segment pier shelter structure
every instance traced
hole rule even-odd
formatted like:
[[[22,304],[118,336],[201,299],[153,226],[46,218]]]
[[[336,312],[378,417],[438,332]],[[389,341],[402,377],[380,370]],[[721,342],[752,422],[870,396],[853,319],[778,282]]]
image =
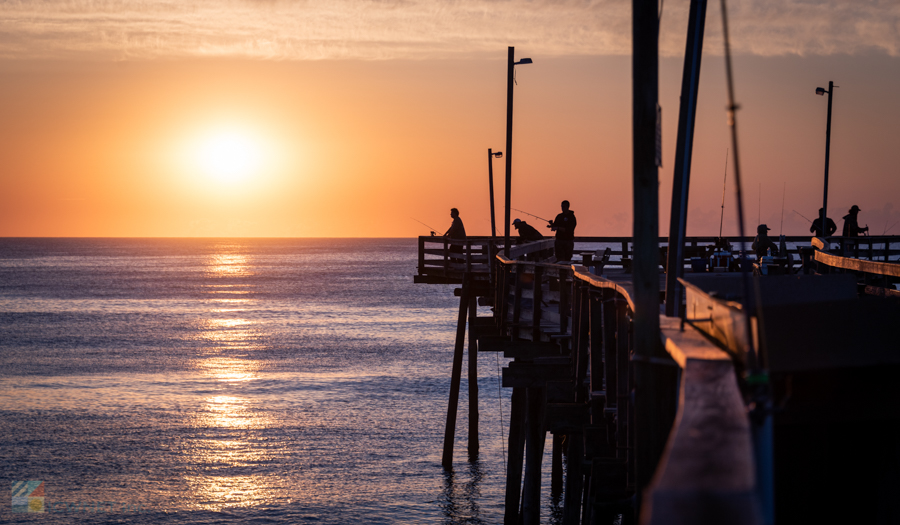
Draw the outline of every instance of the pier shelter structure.
[[[900,263],[891,262],[891,255],[900,255],[900,237],[857,239],[855,248],[876,260],[849,258],[837,239],[791,238],[791,269],[784,275],[754,278],[761,300],[752,314],[751,334],[745,329],[746,302],[736,273],[691,272],[692,248],[702,250],[715,239],[687,238],[681,317],[659,316],[661,357],[645,357],[634,353],[636,308],[630,263],[630,238],[577,238],[575,246],[587,246],[577,264],[557,264],[552,257],[553,240],[515,246],[504,256],[502,238],[470,237],[466,241],[420,236],[417,283],[455,284],[460,303],[442,461],[445,469],[453,469],[456,422],[464,355],[468,346],[469,408],[468,451],[470,459],[478,455],[477,358],[482,353],[500,352],[512,361],[502,371],[502,387],[512,388],[504,523],[541,524],[542,469],[550,468],[551,493],[562,496],[564,524],[659,523],[748,523],[795,522],[806,517],[863,517],[871,523],[895,511],[876,494],[890,491],[900,473],[900,446],[885,437],[900,429],[900,384],[887,377],[900,371],[900,342],[885,330],[900,312],[900,298],[893,285],[900,281]],[[654,366],[652,408],[636,403],[636,366]],[[756,346],[770,376],[763,380],[747,376],[747,353]],[[859,432],[867,432],[865,451],[855,446],[853,454],[834,454]],[[659,282],[665,282],[665,238],[660,238]],[[832,465],[855,477],[852,483],[825,466]],[[492,315],[479,318],[477,305],[491,306]],[[552,448],[551,465],[542,465],[546,447]],[[879,402],[861,404],[859,395]],[[768,389],[761,398],[758,382]]]

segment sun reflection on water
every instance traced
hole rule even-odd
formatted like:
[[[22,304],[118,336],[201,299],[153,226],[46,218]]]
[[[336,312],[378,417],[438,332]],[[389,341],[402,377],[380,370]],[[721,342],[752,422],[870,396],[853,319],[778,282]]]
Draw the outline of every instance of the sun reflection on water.
[[[248,264],[248,258],[240,254],[217,254],[211,256],[208,265],[208,272],[217,276],[242,276],[249,275]]]
[[[208,396],[191,421],[193,427],[197,428],[199,435],[187,445],[191,464],[206,466],[199,472],[195,471],[188,474],[185,479],[195,507],[207,510],[219,510],[223,508],[254,506],[274,501],[282,484],[277,474],[265,471],[264,466],[273,462],[280,453],[278,448],[265,439],[266,429],[277,427],[277,422],[249,398],[231,395]],[[248,467],[257,473],[248,475]]]

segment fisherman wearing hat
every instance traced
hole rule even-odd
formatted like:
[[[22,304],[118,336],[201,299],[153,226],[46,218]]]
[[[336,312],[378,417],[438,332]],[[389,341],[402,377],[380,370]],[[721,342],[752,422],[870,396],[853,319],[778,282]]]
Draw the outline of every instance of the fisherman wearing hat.
[[[778,249],[775,243],[771,241],[767,233],[771,229],[765,224],[760,224],[757,229],[758,234],[754,242],[752,247],[755,251],[756,254],[759,260],[764,256],[769,255],[778,256]],[[768,253],[770,249],[772,253]]]
[[[848,214],[843,217],[844,222],[842,235],[845,237],[859,237],[861,232],[868,232],[869,228],[867,227],[859,227],[858,222],[858,212],[862,210],[857,205],[853,205],[850,209]]]
[[[519,235],[519,242],[522,243],[537,241],[541,240],[543,238],[542,234],[526,222],[517,218],[512,222]]]

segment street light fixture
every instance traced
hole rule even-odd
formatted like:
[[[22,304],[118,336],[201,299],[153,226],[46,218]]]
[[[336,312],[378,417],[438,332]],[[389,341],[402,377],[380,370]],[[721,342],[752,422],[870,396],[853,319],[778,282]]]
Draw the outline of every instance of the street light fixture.
[[[824,187],[822,212],[820,218],[820,229],[819,233],[824,237],[827,230],[826,224],[826,220],[828,193],[828,181],[829,171],[830,149],[831,120],[832,116],[832,98],[834,86],[832,81],[830,81],[828,91],[821,87],[816,87],[816,95],[823,96],[826,92],[828,95],[827,117],[826,132],[825,162],[824,179]]]
[[[492,162],[493,158],[502,158],[503,154],[502,152],[494,152],[489,147],[488,152],[489,176],[489,193],[490,201],[491,223],[491,236],[496,238],[495,219],[495,205],[494,192],[493,177]]]
[[[510,228],[511,184],[512,148],[513,99],[513,88],[515,81],[515,65],[522,65],[531,64],[534,62],[529,58],[524,58],[517,62],[515,60],[514,46],[508,46],[508,79],[507,102],[507,122],[506,145],[506,166],[505,211],[504,244],[504,255],[508,257],[510,248]]]

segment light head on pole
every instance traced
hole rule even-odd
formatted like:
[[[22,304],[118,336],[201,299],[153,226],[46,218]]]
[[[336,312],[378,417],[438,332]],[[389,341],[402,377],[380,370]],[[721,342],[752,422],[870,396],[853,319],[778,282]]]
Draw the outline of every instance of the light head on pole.
[[[493,156],[497,158],[501,158],[503,157],[503,153],[501,152],[493,152],[492,155]]]
[[[828,92],[823,88],[821,87],[817,87],[816,90],[816,95],[823,96],[823,95]]]
[[[533,62],[531,58],[524,58],[513,64],[515,65],[521,65],[528,64],[532,64]]]

